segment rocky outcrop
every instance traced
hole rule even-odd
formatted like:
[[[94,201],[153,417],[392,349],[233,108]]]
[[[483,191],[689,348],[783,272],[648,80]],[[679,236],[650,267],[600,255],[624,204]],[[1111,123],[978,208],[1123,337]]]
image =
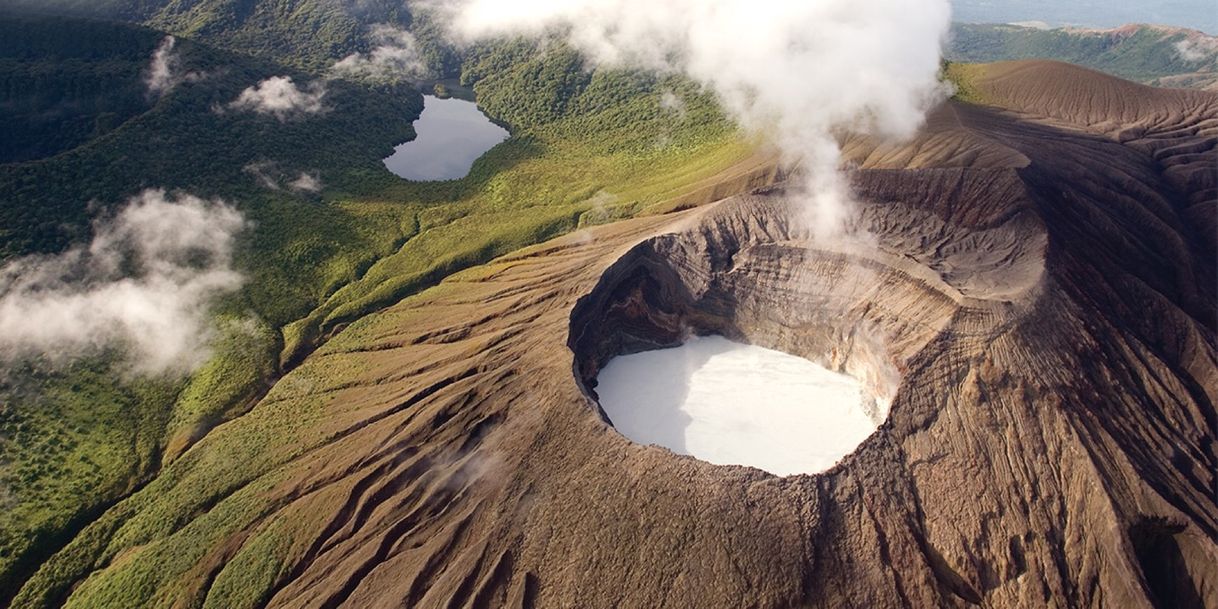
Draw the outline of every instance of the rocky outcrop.
[[[1215,442],[1218,358],[1212,189],[1218,169],[1189,155],[1214,148],[1215,101],[1201,95],[1176,121],[1160,120],[1157,102],[1131,97],[1112,123],[1047,117],[1013,101],[1004,110],[951,106],[906,151],[850,141],[859,203],[850,239],[814,239],[802,224],[800,200],[777,187],[690,210],[594,228],[497,260],[352,325],[285,377],[251,413],[214,430],[144,489],[86,530],[64,555],[96,557],[90,572],[69,571],[53,559],[22,592],[17,607],[68,598],[68,606],[107,606],[138,591],[148,606],[281,607],[1213,607],[1218,606],[1218,447]],[[595,402],[595,372],[614,355],[678,343],[691,333],[722,333],[825,362],[866,380],[874,393],[892,399],[888,420],[858,450],[826,473],[778,478],[751,468],[713,465],[624,439],[606,423]]]

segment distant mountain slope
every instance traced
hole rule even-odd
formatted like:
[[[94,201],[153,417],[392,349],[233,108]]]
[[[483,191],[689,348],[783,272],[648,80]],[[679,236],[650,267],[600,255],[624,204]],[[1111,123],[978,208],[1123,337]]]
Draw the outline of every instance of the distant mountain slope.
[[[998,61],[1029,59],[1053,59],[1092,68],[1138,82],[1160,86],[1195,88],[1214,88],[1218,83],[1218,38],[1190,29],[1150,25],[1131,25],[1105,30],[1065,28],[1049,29],[1016,25],[983,25],[958,23],[952,27],[952,41],[946,57],[951,61],[984,63]]]
[[[224,49],[263,56],[294,67],[316,71],[329,67],[334,60],[368,48],[367,34],[372,24],[384,24],[404,28],[412,25],[411,13],[402,0],[28,0],[0,0],[0,8],[120,20],[145,24],[156,29],[193,38]]]
[[[1212,0],[1142,0],[1122,2],[1107,0],[1072,0],[1068,2],[1057,0],[952,0],[953,15],[956,20],[969,23],[1004,23],[1034,20],[1058,26],[1071,26],[1109,28],[1131,23],[1155,23],[1193,28],[1218,35],[1218,13]]]
[[[149,18],[170,1],[168,0],[0,0],[0,8],[35,11],[67,16],[111,19],[133,21],[139,21]]]
[[[0,32],[6,35],[0,65],[8,65],[7,74],[27,74],[51,58],[75,54],[91,57],[91,63],[80,63],[75,71],[49,70],[37,80],[46,91],[61,92],[84,105],[112,104],[136,110],[125,124],[101,135],[74,133],[80,145],[38,162],[0,164],[0,255],[59,250],[87,227],[85,208],[88,200],[119,201],[144,186],[188,189],[213,196],[236,197],[250,189],[245,181],[233,182],[247,164],[269,158],[298,171],[322,170],[328,184],[339,185],[346,170],[353,166],[376,166],[391,146],[413,136],[408,121],[421,110],[421,97],[411,89],[377,93],[340,80],[326,84],[325,104],[345,112],[328,112],[309,121],[280,121],[253,113],[223,112],[223,108],[247,88],[273,76],[288,76],[304,88],[312,81],[308,75],[271,63],[213,49],[185,39],[177,40],[178,72],[197,74],[198,82],[185,82],[153,103],[142,88],[142,76],[164,34],[130,25],[51,17],[0,16]],[[47,94],[28,101],[23,91],[7,91],[0,101],[30,102],[30,115],[37,114],[36,102]],[[35,49],[37,56],[22,57],[13,49]],[[111,90],[102,91],[101,84],[113,78]],[[389,117],[401,117],[397,125],[387,123]]]
[[[364,48],[365,25],[375,23],[385,23],[402,26],[410,24],[410,14],[401,0],[265,0],[254,2],[247,0],[169,0],[162,9],[145,21],[147,25],[163,30],[199,38],[222,48],[249,52],[307,68],[327,68],[332,60]]]

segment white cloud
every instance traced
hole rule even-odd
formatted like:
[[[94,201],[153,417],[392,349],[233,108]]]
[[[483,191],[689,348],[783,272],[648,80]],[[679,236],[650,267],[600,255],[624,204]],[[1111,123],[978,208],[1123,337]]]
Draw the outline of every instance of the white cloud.
[[[1019,21],[1010,23],[1010,25],[1026,28],[1045,31],[1053,29],[1049,23],[1042,21],[1032,20],[1030,21]]]
[[[276,170],[276,163],[269,161],[259,161],[249,163],[243,167],[243,171],[252,176],[259,185],[271,190],[280,190],[280,186],[277,178],[271,175],[271,172]]]
[[[147,375],[188,372],[206,359],[210,335],[209,309],[215,298],[239,289],[244,278],[232,268],[234,239],[246,224],[240,213],[227,204],[186,195],[172,197],[160,190],[149,190],[132,199],[114,218],[96,224],[92,242],[53,256],[33,256],[15,260],[0,268],[0,358],[3,362],[38,356],[55,365],[116,348],[124,351],[134,372]]]
[[[458,38],[467,42],[491,36],[519,34],[540,36],[560,32],[596,64],[681,73],[713,90],[727,110],[744,128],[767,137],[784,152],[788,161],[802,163],[814,226],[828,234],[840,227],[849,199],[847,182],[836,169],[841,158],[834,135],[844,129],[891,138],[910,137],[922,123],[925,111],[946,95],[937,79],[941,47],[950,23],[949,0],[665,0],[518,0],[450,0],[430,3],[437,12],[446,13]]]
[[[258,184],[270,190],[278,191],[285,188],[298,193],[316,193],[322,191],[322,183],[317,173],[301,172],[294,178],[289,178],[276,162],[267,160],[248,163],[242,170],[252,176]]]
[[[331,67],[332,75],[343,77],[356,77],[380,79],[399,77],[407,79],[418,79],[425,78],[428,71],[419,51],[417,42],[411,33],[385,24],[374,25],[369,38],[377,45],[370,53],[353,53]]]
[[[1198,38],[1196,39],[1185,39],[1178,42],[1174,45],[1177,52],[1181,59],[1187,62],[1198,62],[1202,61],[1218,52],[1218,38]]]
[[[294,83],[291,77],[277,76],[266,79],[255,85],[244,90],[236,100],[228,105],[229,110],[242,111],[249,111],[273,116],[281,121],[285,121],[313,114],[317,114],[327,111],[323,101],[326,94],[325,84],[315,81],[303,90]]]
[[[302,172],[296,179],[288,183],[288,188],[296,192],[315,193],[320,192],[322,188],[322,184],[320,180],[316,175]]]
[[[150,65],[145,74],[144,81],[150,96],[157,97],[164,95],[183,82],[194,82],[202,78],[204,74],[197,72],[180,73],[181,58],[176,51],[176,38],[172,36],[166,36],[154,51]]]
[[[176,40],[173,36],[166,36],[154,52],[151,64],[145,78],[145,82],[151,95],[161,95],[171,89],[175,84],[173,72],[178,59],[174,51]]]
[[[661,94],[660,105],[661,109],[676,115],[680,120],[685,118],[687,111],[684,100],[671,91],[665,91]]]

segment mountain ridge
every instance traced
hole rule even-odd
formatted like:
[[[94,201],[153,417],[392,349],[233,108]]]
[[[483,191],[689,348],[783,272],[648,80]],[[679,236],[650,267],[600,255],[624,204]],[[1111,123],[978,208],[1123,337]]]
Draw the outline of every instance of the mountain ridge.
[[[1218,84],[1218,37],[1182,27],[1136,24],[1107,29],[1081,28],[1061,28],[1045,29],[1009,24],[957,24],[953,28],[945,58],[955,62],[976,63],[1029,59],[1046,59],[1069,62],[1146,84],[1181,88],[1214,89]]]

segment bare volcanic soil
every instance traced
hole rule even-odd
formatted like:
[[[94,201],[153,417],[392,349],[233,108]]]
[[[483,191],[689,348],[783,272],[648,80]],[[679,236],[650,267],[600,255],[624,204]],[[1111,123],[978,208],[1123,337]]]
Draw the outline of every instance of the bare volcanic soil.
[[[252,412],[213,431],[138,493],[107,512],[27,583],[13,606],[118,607],[869,607],[1218,607],[1216,227],[1218,95],[1155,90],[1054,63],[991,65],[976,85],[996,106],[944,105],[917,140],[898,146],[847,140],[859,205],[851,238],[817,240],[802,226],[800,201],[780,186],[689,210],[591,229],[497,260],[350,326],[278,383]],[[714,465],[628,441],[607,423],[595,400],[596,373],[616,355],[681,344],[690,334],[715,334],[803,356],[856,377],[876,396],[892,396],[888,419],[857,451],[823,474],[780,478],[746,467]]]

